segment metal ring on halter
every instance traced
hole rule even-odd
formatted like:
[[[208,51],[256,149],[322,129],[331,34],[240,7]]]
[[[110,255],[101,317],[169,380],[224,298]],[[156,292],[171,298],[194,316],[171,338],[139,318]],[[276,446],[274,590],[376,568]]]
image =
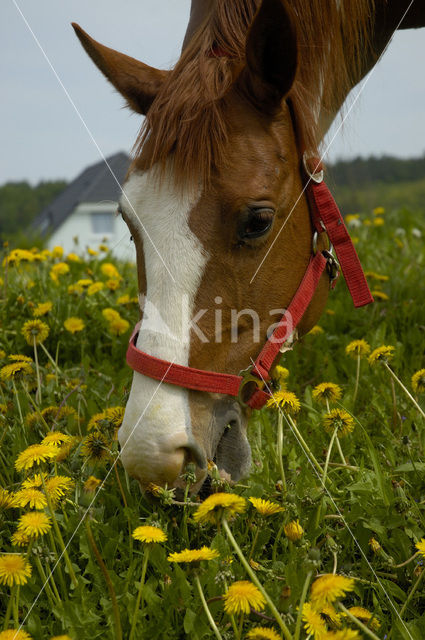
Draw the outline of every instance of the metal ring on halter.
[[[318,249],[317,247],[317,243],[319,235],[317,231],[314,231],[313,235],[312,246],[313,255],[316,255]],[[333,246],[327,234],[326,235],[327,239],[328,237],[329,246],[327,250],[331,255],[333,252]]]
[[[260,389],[262,386],[262,381],[258,377],[253,375],[251,372],[253,369],[253,365],[250,365],[247,369],[240,371],[239,374],[242,378],[239,389],[238,394],[238,399],[239,403],[243,406],[248,406],[248,402],[251,397],[255,391],[255,387]],[[248,390],[251,392],[247,398],[244,393],[246,385],[251,385],[251,389]]]
[[[303,157],[303,166],[306,173],[313,182],[319,184],[323,181],[324,177],[324,173],[322,169],[316,173],[312,173],[309,168],[308,161],[310,158],[317,161],[317,157],[312,154],[308,154],[307,152],[304,152]],[[317,166],[321,165],[320,159]]]

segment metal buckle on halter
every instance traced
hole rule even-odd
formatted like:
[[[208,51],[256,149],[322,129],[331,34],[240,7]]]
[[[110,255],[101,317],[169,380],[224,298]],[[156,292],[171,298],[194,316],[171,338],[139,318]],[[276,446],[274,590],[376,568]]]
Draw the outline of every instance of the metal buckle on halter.
[[[327,262],[326,268],[330,279],[330,288],[333,284],[338,277],[340,272],[340,266],[337,260],[333,254],[333,246],[327,234],[324,226],[321,220],[321,224],[328,239],[329,244],[328,249],[322,250],[322,255],[326,258]],[[317,244],[319,235],[316,230],[313,235],[313,239],[312,246],[313,253],[315,256],[318,250]]]
[[[248,398],[244,399],[243,394],[245,387],[249,384],[254,383],[257,388],[261,388],[260,387],[262,381],[256,376],[251,373],[254,365],[251,365],[245,369],[240,371],[238,375],[242,377],[239,388],[238,393],[238,399],[239,403],[243,406],[247,406],[247,402],[252,396],[255,390],[250,394]]]
[[[338,262],[331,252],[331,248],[330,250],[326,250],[322,251],[323,256],[326,258],[327,262],[327,267],[326,265],[327,270],[330,280],[330,286],[332,289],[332,285],[339,276],[340,270],[340,266]]]

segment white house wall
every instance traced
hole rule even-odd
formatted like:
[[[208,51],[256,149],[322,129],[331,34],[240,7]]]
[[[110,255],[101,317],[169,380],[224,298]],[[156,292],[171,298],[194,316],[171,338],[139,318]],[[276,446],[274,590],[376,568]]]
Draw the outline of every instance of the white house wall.
[[[130,231],[120,216],[115,216],[117,203],[88,203],[80,204],[64,222],[49,238],[47,248],[51,249],[55,246],[62,246],[65,253],[74,252],[80,255],[87,255],[87,248],[98,250],[99,244],[106,244],[111,250],[114,256],[124,261],[135,262],[136,258],[134,244],[130,239]],[[93,233],[92,214],[101,213],[108,212],[113,214],[113,228],[112,233]]]

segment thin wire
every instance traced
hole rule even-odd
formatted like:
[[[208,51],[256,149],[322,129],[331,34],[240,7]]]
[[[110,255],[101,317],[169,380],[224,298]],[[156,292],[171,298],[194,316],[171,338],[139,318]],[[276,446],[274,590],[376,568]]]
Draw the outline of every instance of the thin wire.
[[[128,197],[124,191],[119,181],[110,165],[77,107],[49,58],[20,8],[15,0],[12,1],[28,29],[46,61],[74,110],[107,167],[132,211],[139,221],[143,230],[172,280],[175,284],[175,279],[169,269],[163,258],[142,222],[138,217],[134,208]]]
[[[359,91],[350,106],[347,112],[342,119],[334,134],[322,155],[321,155],[319,163],[324,159],[349,115],[360,97],[363,91],[376,69],[378,64],[385,53],[393,37],[396,30],[398,29],[415,0],[411,0],[411,1],[397,25],[387,44],[381,53],[372,69],[365,79]],[[309,177],[301,192],[295,202],[290,211],[257,268],[250,281],[251,285],[264,262],[268,256],[279,236],[311,181],[312,177]]]

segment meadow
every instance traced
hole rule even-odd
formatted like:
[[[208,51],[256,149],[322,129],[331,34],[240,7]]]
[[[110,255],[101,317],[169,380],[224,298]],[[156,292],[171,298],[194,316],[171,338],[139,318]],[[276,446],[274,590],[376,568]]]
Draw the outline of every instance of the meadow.
[[[425,480],[425,372],[423,307],[425,254],[425,224],[407,209],[378,208],[346,217],[377,302],[371,307],[355,310],[343,281],[339,282],[318,325],[285,356],[275,374],[279,388],[270,407],[251,415],[249,434],[253,455],[252,475],[232,487],[222,482],[212,460],[209,469],[213,494],[204,500],[189,495],[194,470],[186,468],[187,492],[178,500],[172,491],[153,486],[145,496],[122,468],[116,436],[131,383],[131,372],[125,363],[126,344],[138,314],[135,266],[116,262],[106,246],[94,247],[83,256],[54,251],[3,248],[1,280],[0,389],[0,640],[55,640],[220,638],[224,639],[351,639],[360,638],[423,639],[425,635]]]

